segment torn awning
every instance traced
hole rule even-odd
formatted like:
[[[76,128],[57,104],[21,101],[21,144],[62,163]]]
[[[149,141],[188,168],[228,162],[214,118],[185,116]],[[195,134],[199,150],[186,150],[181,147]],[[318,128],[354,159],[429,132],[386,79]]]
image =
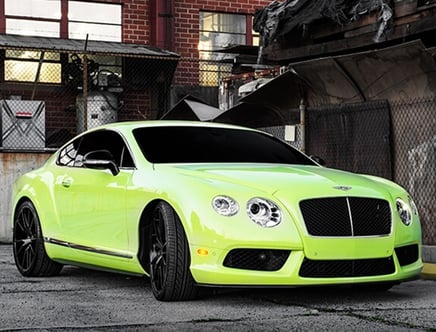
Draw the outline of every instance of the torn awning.
[[[224,111],[217,108],[209,105],[200,99],[190,95],[187,95],[182,99],[175,105],[165,114],[161,118],[161,120],[175,120],[210,121],[221,115]]]
[[[47,37],[23,36],[19,35],[2,34],[0,37],[0,49],[19,49],[44,51],[48,52],[69,53],[85,53],[102,54],[125,57],[134,57],[138,58],[145,57],[162,57],[172,59],[178,59],[180,56],[176,53],[160,49],[152,46],[146,45],[103,41],[67,39]]]
[[[421,41],[413,41],[382,49],[333,57],[327,57],[290,64],[287,72],[276,77],[239,100],[241,103],[233,107],[218,117],[213,121],[235,123],[255,127],[299,123],[299,108],[302,97],[307,107],[318,107],[324,105],[362,102],[378,100],[392,100],[418,98],[434,95],[436,90],[436,64],[434,60],[435,49],[426,49]]]

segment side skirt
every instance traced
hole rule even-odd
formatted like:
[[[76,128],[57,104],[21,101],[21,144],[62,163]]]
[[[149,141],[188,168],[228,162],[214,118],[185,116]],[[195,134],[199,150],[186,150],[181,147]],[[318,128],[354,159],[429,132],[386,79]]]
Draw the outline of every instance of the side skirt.
[[[72,243],[46,237],[45,239],[44,237],[44,242],[58,245],[70,248],[75,249],[91,252],[101,254],[117,257],[131,259],[134,257],[133,256],[118,252],[92,247],[75,244]]]

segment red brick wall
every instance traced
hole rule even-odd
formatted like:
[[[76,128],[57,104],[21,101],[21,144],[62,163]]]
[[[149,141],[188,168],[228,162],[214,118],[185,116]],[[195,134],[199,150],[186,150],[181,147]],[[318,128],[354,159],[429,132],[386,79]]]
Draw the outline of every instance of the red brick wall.
[[[199,57],[198,47],[199,39],[199,12],[204,11],[253,15],[257,9],[265,8],[271,1],[269,0],[236,0],[222,1],[200,0],[174,0],[174,33],[175,47],[174,51],[180,54],[184,60],[179,62],[178,69],[175,76],[174,83],[178,85],[194,85],[198,84],[198,77],[199,65],[197,60]]]
[[[199,14],[200,10],[228,13],[235,13],[251,15],[258,9],[262,8],[269,4],[271,0],[233,0],[223,1],[201,0],[173,0],[172,5],[174,14],[172,28],[174,47],[173,51],[181,55],[186,61],[181,61],[178,66],[176,83],[180,85],[198,85],[198,62]],[[46,123],[47,135],[62,128],[74,134],[76,126],[75,98],[79,91],[65,89],[65,87],[39,85],[34,100],[44,100],[46,104]],[[153,33],[157,27],[152,26],[153,16],[158,14],[151,12],[152,6],[152,1],[167,1],[165,0],[99,0],[102,2],[123,4],[122,19],[123,29],[122,34],[123,42],[150,45]],[[119,120],[137,120],[154,117],[152,116],[159,111],[154,108],[148,86],[141,90],[130,91],[126,86],[123,98],[124,104],[123,110],[119,115]],[[23,84],[12,84],[2,83],[1,88],[1,98],[7,98],[11,95],[19,95],[24,99],[31,99],[33,85]]]
[[[150,30],[151,32],[149,9],[150,8],[149,3],[151,1],[137,0],[124,0],[123,3],[122,16],[123,14],[122,20],[123,30],[122,34],[123,42],[129,43],[144,44],[149,44],[150,40]]]
[[[174,23],[175,45],[175,51],[184,57],[194,58],[198,58],[199,18],[199,11],[208,11],[226,13],[232,13],[254,15],[256,9],[261,9],[268,5],[272,0],[233,0],[223,1],[201,0],[174,0]]]

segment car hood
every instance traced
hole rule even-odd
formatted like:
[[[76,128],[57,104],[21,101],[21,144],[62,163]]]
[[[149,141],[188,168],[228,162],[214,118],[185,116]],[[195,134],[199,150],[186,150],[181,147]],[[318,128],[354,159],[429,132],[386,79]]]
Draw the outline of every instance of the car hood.
[[[202,179],[212,185],[231,184],[242,186],[274,196],[287,196],[291,193],[299,198],[310,197],[340,196],[345,195],[350,196],[354,195],[370,197],[386,197],[390,187],[395,185],[386,180],[318,166],[292,165],[252,164],[200,164],[196,165],[178,165],[166,166],[183,175]]]

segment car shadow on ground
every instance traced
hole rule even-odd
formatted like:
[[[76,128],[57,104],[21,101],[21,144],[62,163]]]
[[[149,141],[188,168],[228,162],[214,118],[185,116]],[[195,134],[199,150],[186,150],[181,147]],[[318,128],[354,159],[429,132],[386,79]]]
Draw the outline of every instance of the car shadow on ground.
[[[277,288],[227,288],[201,287],[200,296],[198,300],[211,302],[237,298],[257,299],[265,301],[291,305],[297,303],[301,305],[306,303],[311,305],[328,303],[333,304],[355,304],[361,302],[372,301],[376,301],[380,303],[390,303],[398,301],[403,301],[415,298],[414,294],[407,291],[407,283],[397,285],[388,290],[379,290],[376,285],[352,285],[330,286],[309,286]],[[78,280],[76,281],[103,284],[110,284],[115,287],[119,287],[140,288],[144,291],[150,291],[150,285],[149,278],[144,276],[140,277],[95,270],[72,266],[65,266],[60,277],[70,277]]]

